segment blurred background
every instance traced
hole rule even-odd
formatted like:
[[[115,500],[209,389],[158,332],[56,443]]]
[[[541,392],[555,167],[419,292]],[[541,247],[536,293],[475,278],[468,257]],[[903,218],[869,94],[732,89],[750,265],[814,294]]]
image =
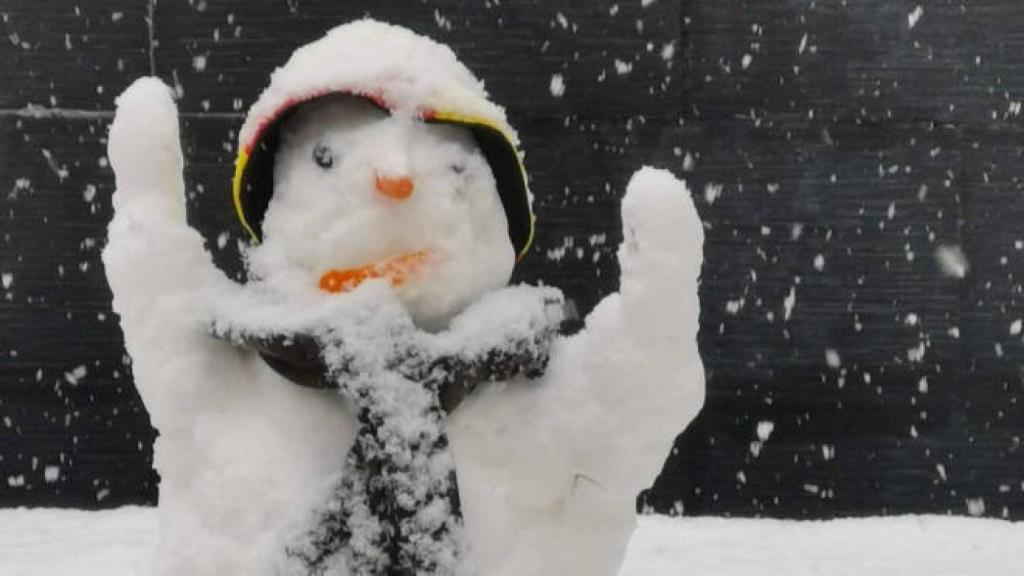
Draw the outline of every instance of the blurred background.
[[[618,203],[630,174],[643,163],[669,168],[687,180],[706,229],[700,346],[709,379],[703,414],[679,437],[656,484],[639,498],[641,509],[670,514],[819,518],[925,512],[1024,519],[1022,283],[1024,274],[1023,165],[1024,14],[1015,0],[946,1],[838,0],[546,0],[373,0],[178,0],[0,0],[0,450],[0,506],[110,507],[158,502],[158,477],[152,469],[153,429],[137,394],[100,259],[114,181],[104,150],[115,96],[139,75],[156,75],[175,88],[180,101],[191,222],[202,231],[219,266],[237,274],[241,234],[228,193],[237,134],[245,112],[289,53],[340,23],[366,15],[401,24],[448,44],[483,81],[522,136],[539,219],[537,240],[516,279],[561,286],[584,314],[617,286]]]

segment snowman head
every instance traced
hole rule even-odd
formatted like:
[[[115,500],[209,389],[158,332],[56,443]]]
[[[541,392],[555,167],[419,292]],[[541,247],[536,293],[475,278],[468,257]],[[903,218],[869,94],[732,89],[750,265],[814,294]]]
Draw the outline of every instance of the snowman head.
[[[255,242],[248,259],[250,278],[295,295],[317,298],[333,297],[371,280],[387,282],[420,325],[438,325],[482,294],[507,282],[516,259],[528,250],[534,230],[530,194],[515,132],[507,122],[503,109],[492,103],[482,85],[448,47],[401,27],[366,19],[338,26],[321,39],[297,49],[287,63],[273,73],[270,85],[252,106],[239,134],[239,151],[233,184],[233,199],[240,222]]]
[[[425,325],[437,324],[484,293],[506,284],[517,257],[508,232],[508,222],[493,174],[471,131],[463,126],[426,123],[411,114],[385,110],[367,98],[349,95],[332,95],[300,106],[282,123],[274,163],[273,193],[262,221],[262,242],[249,252],[250,274],[269,285],[295,293],[340,294],[373,279],[388,282],[416,320]]]

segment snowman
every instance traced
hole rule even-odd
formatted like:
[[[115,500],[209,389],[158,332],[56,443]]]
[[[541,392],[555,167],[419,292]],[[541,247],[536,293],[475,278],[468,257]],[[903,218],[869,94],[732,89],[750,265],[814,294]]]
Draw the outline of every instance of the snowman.
[[[108,145],[117,186],[104,261],[138,389],[156,427],[155,465],[160,475],[161,540],[155,571],[165,575],[401,574],[548,575],[615,575],[635,524],[635,497],[653,481],[677,433],[693,418],[704,400],[703,371],[696,345],[702,228],[684,184],[664,171],[644,167],[629,182],[622,205],[621,288],[593,309],[579,334],[560,336],[563,295],[554,288],[506,285],[517,261],[527,254],[535,226],[530,193],[516,134],[478,81],[449,48],[401,27],[363,19],[337,28],[294,53],[251,109],[242,130],[233,186],[234,209],[253,242],[246,255],[247,282],[230,281],[213,264],[201,237],[187,224],[177,114],[170,91],[156,78],[139,79],[120,98]]]

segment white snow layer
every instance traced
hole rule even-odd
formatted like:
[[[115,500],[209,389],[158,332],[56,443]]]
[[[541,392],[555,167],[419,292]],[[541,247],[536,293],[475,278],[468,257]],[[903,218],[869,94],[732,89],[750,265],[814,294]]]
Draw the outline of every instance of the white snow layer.
[[[635,495],[650,485],[661,468],[675,438],[701,407],[704,397],[704,375],[696,344],[698,317],[697,279],[702,261],[702,228],[686,187],[667,172],[644,167],[630,181],[622,207],[624,240],[618,254],[622,272],[620,291],[605,298],[587,318],[585,331],[555,342],[548,374],[535,383],[518,382],[490,386],[453,413],[450,431],[465,509],[467,527],[482,574],[498,576],[585,574],[591,576],[615,575],[635,523]]]
[[[1024,572],[1024,523],[939,516],[910,516],[810,522],[708,518],[641,517],[619,576],[963,576],[967,575],[1018,576]],[[144,508],[123,508],[104,512],[8,509],[0,511],[0,574],[7,576],[150,576],[149,564],[159,535],[155,511]]]
[[[489,101],[483,85],[465,66],[448,46],[433,41],[402,27],[368,19],[364,19],[337,26],[321,39],[297,49],[286,64],[273,73],[270,86],[250,109],[248,117],[240,132],[241,142],[249,142],[259,129],[261,120],[271,115],[282,103],[292,100],[304,100],[315,94],[340,90],[380,98],[398,111],[408,112],[429,110],[458,112],[463,116],[484,118],[500,127],[518,145],[517,137],[506,121],[503,109]]]
[[[103,512],[46,509],[12,509],[0,510],[0,575],[9,576],[140,576],[149,574],[159,532],[157,515],[153,509],[127,507]]]
[[[176,111],[165,86],[155,79],[141,80],[118,100],[119,110],[110,135],[110,156],[119,187],[113,198],[115,211],[103,260],[114,295],[113,308],[119,315],[137,386],[155,427],[161,432],[155,443],[155,465],[162,477],[160,487],[163,559],[158,575],[265,574],[281,552],[287,524],[324,497],[329,477],[341,468],[356,425],[338,394],[291,385],[268,369],[257,356],[242,354],[233,346],[205,335],[215,300],[238,301],[224,296],[238,289],[212,265],[199,234],[185,224],[185,200]]]
[[[144,78],[122,96],[110,137],[110,158],[117,177],[114,217],[103,257],[140,394],[160,435],[155,444],[155,464],[161,475],[161,551],[157,572],[160,576],[245,574],[249,576],[276,574],[285,543],[326,498],[355,436],[355,418],[337,393],[302,388],[284,381],[257,357],[206,335],[213,319],[240,322],[253,329],[316,326],[326,319],[364,322],[367,310],[387,310],[377,338],[386,338],[395,307],[384,282],[369,282],[349,294],[296,300],[230,282],[212,264],[199,234],[185,224],[182,165],[175,108],[165,85]],[[698,412],[704,397],[704,377],[696,343],[698,316],[697,280],[702,260],[703,230],[685,185],[667,172],[644,167],[631,179],[622,203],[624,241],[618,252],[622,273],[620,291],[605,298],[588,317],[583,332],[555,341],[547,376],[531,383],[521,379],[484,386],[453,413],[449,427],[472,558],[483,576],[613,575],[635,525],[636,494],[653,482],[676,436]],[[388,349],[385,341],[358,342],[360,350]]]
[[[904,516],[836,520],[824,522],[711,518],[692,518],[642,517],[638,531],[631,542],[620,576],[979,576],[1018,576],[1024,572],[1024,524],[996,520],[941,516]]]

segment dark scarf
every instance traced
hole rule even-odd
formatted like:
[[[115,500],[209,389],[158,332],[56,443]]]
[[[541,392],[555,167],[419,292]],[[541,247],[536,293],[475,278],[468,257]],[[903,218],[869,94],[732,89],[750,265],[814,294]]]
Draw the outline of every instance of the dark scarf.
[[[285,552],[290,564],[304,574],[319,575],[342,563],[353,576],[459,575],[465,559],[462,515],[453,457],[445,430],[445,418],[482,382],[507,380],[520,375],[535,379],[543,373],[558,325],[552,323],[509,338],[498,346],[469,354],[463,351],[439,353],[440,347],[430,345],[435,336],[410,327],[387,335],[391,348],[382,352],[385,362],[368,371],[336,332],[315,335],[285,334],[255,336],[220,326],[213,334],[256,351],[275,371],[298,385],[337,390],[357,409],[359,429],[341,475],[327,503],[316,510],[309,529],[293,540]]]

